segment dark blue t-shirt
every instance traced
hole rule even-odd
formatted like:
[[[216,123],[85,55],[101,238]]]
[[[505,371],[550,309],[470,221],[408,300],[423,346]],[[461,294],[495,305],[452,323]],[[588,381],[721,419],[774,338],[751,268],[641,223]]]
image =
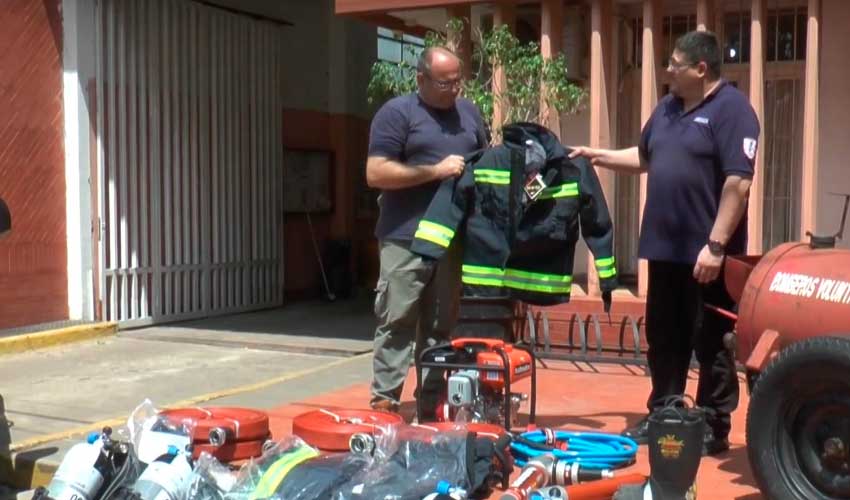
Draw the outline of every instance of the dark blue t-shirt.
[[[667,95],[661,100],[643,129],[639,146],[640,153],[648,164],[647,193],[640,238],[639,257],[650,260],[695,264],[701,249],[706,245],[717,215],[723,185],[727,176],[735,175],[751,179],[754,173],[754,161],[760,129],[757,117],[746,96],[728,82],[722,81],[718,87],[695,108],[685,114],[682,100],[672,95]],[[747,218],[745,214],[727,245],[726,254],[736,254],[745,252],[747,237]]]
[[[449,155],[465,155],[486,146],[488,141],[480,112],[472,102],[464,98],[457,99],[455,107],[449,110],[439,110],[426,105],[416,92],[391,99],[381,107],[372,120],[368,155],[384,157],[411,167],[436,164]],[[434,182],[399,190],[383,190],[379,199],[380,213],[375,232],[376,237],[380,240],[411,241],[419,221],[424,214],[440,183]]]

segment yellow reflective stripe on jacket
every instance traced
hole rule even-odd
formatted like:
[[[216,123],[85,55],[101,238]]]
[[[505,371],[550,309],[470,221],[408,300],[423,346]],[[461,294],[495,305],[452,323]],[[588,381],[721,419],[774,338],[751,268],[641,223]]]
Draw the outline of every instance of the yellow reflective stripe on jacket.
[[[312,458],[318,457],[318,453],[313,449],[309,447],[301,447],[293,452],[287,453],[282,456],[270,466],[262,476],[256,488],[250,495],[248,500],[262,499],[272,497],[280,485],[291,470],[298,465]]]
[[[510,178],[511,170],[491,169],[475,169],[473,172],[475,176],[484,175],[488,176],[497,177]]]
[[[615,269],[611,269],[603,270],[599,270],[598,273],[599,277],[604,279],[613,277],[617,274]]]
[[[504,284],[503,282],[504,270],[499,268],[483,266],[464,264],[462,267],[462,281],[464,284],[484,286],[502,287]]]
[[[505,286],[516,289],[543,293],[562,294],[569,294],[571,291],[571,285],[562,286],[550,285],[546,285],[524,282],[519,282],[508,279],[505,279]]]
[[[421,220],[414,236],[417,238],[429,241],[443,247],[448,247],[450,244],[455,232],[449,228],[445,226],[425,220]]]
[[[475,183],[486,183],[500,185],[510,185],[510,170],[484,169],[477,169],[473,171]]]
[[[541,293],[564,294],[569,294],[571,290],[572,275],[563,275],[533,272],[509,268],[506,271],[505,286],[516,289]]]
[[[505,271],[506,277],[519,278],[543,282],[551,282],[564,284],[568,284],[572,282],[572,276],[568,275],[563,275],[539,273],[524,271],[510,268]]]
[[[604,279],[613,277],[617,274],[615,264],[615,259],[612,255],[612,257],[596,259],[595,264],[599,277]]]
[[[506,273],[504,270],[499,268],[482,266],[464,264],[462,267],[462,273],[469,273],[489,275],[502,276]]]
[[[574,182],[546,188],[545,188],[538,198],[541,199],[545,199],[569,197],[577,197],[579,194],[578,183]]]
[[[511,184],[509,179],[504,179],[484,177],[476,177],[474,182],[481,184],[507,185]]]
[[[462,277],[462,282],[465,284],[487,286],[500,287],[504,286],[504,281],[500,278],[486,278],[464,275]]]
[[[485,266],[465,264],[462,268],[462,283],[469,285],[489,286],[498,287],[506,287],[521,290],[541,293],[564,294],[569,294],[571,290],[572,276],[555,274],[539,273],[510,268],[506,269]]]

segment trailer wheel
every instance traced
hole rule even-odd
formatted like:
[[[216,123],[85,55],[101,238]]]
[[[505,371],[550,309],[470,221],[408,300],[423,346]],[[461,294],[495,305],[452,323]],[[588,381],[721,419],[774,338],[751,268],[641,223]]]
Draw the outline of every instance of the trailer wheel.
[[[754,387],[748,411],[746,432],[749,459],[758,485],[767,499],[850,499],[850,339],[839,337],[815,337],[789,345],[773,360],[759,377]]]

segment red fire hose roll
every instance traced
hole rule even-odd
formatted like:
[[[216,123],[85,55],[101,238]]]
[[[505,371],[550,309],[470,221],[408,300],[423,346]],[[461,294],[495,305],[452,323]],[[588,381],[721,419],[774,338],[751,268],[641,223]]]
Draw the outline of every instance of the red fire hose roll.
[[[214,438],[222,432],[225,434],[223,443],[254,441],[263,441],[270,437],[268,416],[265,412],[244,408],[222,407],[212,407],[208,408],[180,408],[165,410],[159,414],[176,424],[185,424],[191,426],[192,438],[193,442],[202,443],[207,443],[211,441],[211,431]]]
[[[307,412],[293,418],[292,429],[293,434],[299,437],[312,446],[325,451],[349,451],[349,440],[352,435],[358,433],[374,434],[376,426],[384,426],[400,424],[404,421],[399,414],[380,411],[366,410],[319,410]]]
[[[228,443],[217,447],[207,443],[193,443],[192,454],[193,459],[198,459],[202,452],[206,452],[222,462],[233,462],[261,456],[263,452],[263,447],[266,441],[264,440],[257,440],[253,441],[244,441]]]

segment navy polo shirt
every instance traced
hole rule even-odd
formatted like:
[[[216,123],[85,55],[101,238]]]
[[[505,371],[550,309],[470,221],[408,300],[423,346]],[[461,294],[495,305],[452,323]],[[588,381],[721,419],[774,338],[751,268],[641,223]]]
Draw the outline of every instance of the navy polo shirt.
[[[371,123],[368,155],[384,157],[411,167],[436,164],[449,155],[466,155],[478,149],[486,147],[489,142],[480,112],[472,102],[464,98],[457,99],[454,108],[443,110],[429,107],[416,92],[392,98],[378,110]],[[436,181],[413,187],[394,190],[383,190],[379,198],[380,213],[375,232],[377,239],[407,242],[412,240],[419,222],[427,209],[440,184]]]
[[[661,100],[643,129],[639,145],[640,153],[648,165],[647,190],[639,247],[639,257],[650,260],[695,264],[700,251],[707,243],[718,212],[723,184],[730,174],[752,179],[760,128],[757,118],[746,96],[727,82],[721,81],[718,87],[697,106],[688,112],[684,112],[682,100],[669,94]],[[727,254],[745,253],[747,236],[746,212],[727,244]]]

